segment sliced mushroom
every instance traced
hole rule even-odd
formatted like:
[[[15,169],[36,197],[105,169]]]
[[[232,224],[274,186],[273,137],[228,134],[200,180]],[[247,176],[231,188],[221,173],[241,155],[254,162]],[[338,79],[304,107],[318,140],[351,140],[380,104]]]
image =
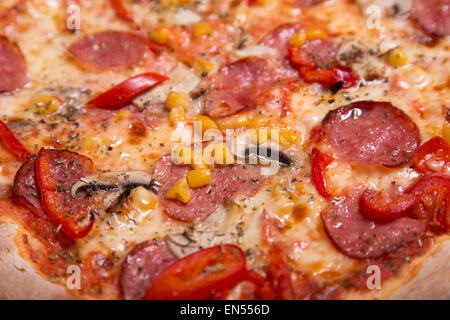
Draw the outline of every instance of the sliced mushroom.
[[[71,194],[74,198],[77,193],[83,190],[87,190],[91,191],[100,190],[108,191],[104,197],[103,204],[108,211],[120,204],[129,194],[132,189],[141,186],[157,194],[161,185],[158,181],[157,181],[149,174],[147,172],[135,171],[129,171],[125,172],[108,172],[97,175],[93,175],[81,178],[75,183],[73,185],[71,189]]]
[[[234,154],[238,160],[243,161],[250,164],[259,164],[264,166],[268,166],[274,164],[281,166],[290,166],[293,164],[293,160],[284,153],[274,144],[270,144],[266,143],[262,144],[255,144],[251,143],[249,144],[237,145]]]
[[[169,249],[176,257],[180,259],[201,249],[198,243],[190,237],[187,232],[179,234],[174,234],[166,236],[166,242]]]

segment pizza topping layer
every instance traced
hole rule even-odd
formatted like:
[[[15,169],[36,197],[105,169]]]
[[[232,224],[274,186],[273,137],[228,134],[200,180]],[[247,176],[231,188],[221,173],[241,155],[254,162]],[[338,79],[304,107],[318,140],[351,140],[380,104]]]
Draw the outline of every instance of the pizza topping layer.
[[[117,31],[105,31],[91,34],[71,44],[68,49],[73,55],[77,62],[84,68],[88,70],[97,70],[101,71],[112,70],[120,70],[127,69],[133,66],[144,62],[144,57],[153,55],[150,50],[146,40],[139,36],[134,34]]]
[[[7,39],[3,37],[0,40],[0,72],[2,76],[0,79],[0,92],[8,92],[16,90],[21,88],[28,82],[27,69],[27,65],[24,57],[18,46]]]
[[[174,165],[170,156],[166,155],[156,162],[153,175],[157,180],[162,182],[163,184],[158,194],[159,202],[164,208],[166,214],[175,219],[187,222],[196,221],[201,221],[205,219],[216,210],[219,205],[223,204],[225,199],[235,197],[249,197],[253,195],[260,189],[262,182],[260,175],[260,168],[254,165],[228,165],[214,168],[211,173],[210,183],[204,186],[193,188],[189,188],[186,183],[184,191],[188,193],[187,199],[180,195],[173,198],[167,194],[179,183],[180,179],[187,177],[191,169],[187,166]],[[183,189],[178,192],[182,193]]]
[[[146,241],[135,246],[133,250],[128,254],[123,263],[121,270],[120,280],[123,293],[125,299],[139,300],[144,298],[148,290],[160,273],[177,260],[175,256],[171,252],[163,241],[153,241],[155,242]]]
[[[414,4],[411,13],[411,18],[416,21],[425,31],[433,35],[438,36],[450,35],[450,23],[449,19],[450,11],[450,1],[446,0],[413,0]]]
[[[81,267],[82,297],[139,299],[148,298],[187,298],[320,299],[379,294],[366,289],[368,265],[380,266],[383,284],[393,281],[435,243],[447,236],[450,228],[448,118],[448,37],[445,1],[414,1],[412,6],[396,6],[397,1],[376,1],[384,10],[378,27],[366,14],[367,1],[314,0],[240,1],[117,1],[95,2],[31,0],[0,13],[0,74],[5,82],[14,83],[2,97],[4,127],[0,121],[0,164],[1,182],[0,218],[25,226],[18,240],[39,270],[53,281],[64,284],[69,264]],[[67,5],[81,5],[81,29],[71,30],[65,23]],[[230,148],[236,137],[249,137],[249,146]],[[199,148],[206,161],[191,163]],[[8,63],[1,63],[2,52],[6,52]],[[10,185],[15,174],[12,204]],[[205,130],[215,132],[212,142]],[[216,145],[226,153],[218,156]]]
[[[353,164],[370,166],[381,165],[390,167],[400,165],[411,161],[415,151],[420,143],[420,135],[414,122],[404,113],[389,103],[368,101],[361,101],[344,106],[329,112],[322,123],[330,143],[336,152],[340,160]]]
[[[342,196],[332,200],[327,210],[322,213],[322,219],[327,233],[339,249],[348,255],[355,258],[375,258],[379,257],[385,253],[393,250],[406,243],[419,239],[427,229],[427,225],[426,221],[416,220],[406,217],[400,218],[388,223],[379,223],[366,219],[360,212],[359,199],[362,193],[361,187],[350,191],[348,196]]]

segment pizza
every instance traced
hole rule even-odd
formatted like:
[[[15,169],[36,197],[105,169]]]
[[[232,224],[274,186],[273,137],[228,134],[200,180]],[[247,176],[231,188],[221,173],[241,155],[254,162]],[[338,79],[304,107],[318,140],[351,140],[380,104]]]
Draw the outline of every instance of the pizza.
[[[0,274],[1,299],[289,299],[450,299],[450,122],[450,0],[221,0],[4,0],[0,2]]]

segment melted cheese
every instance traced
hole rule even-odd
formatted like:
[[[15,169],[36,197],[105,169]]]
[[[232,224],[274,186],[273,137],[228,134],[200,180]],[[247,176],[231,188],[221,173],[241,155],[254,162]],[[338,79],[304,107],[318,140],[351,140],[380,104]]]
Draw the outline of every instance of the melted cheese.
[[[377,58],[383,67],[385,80],[368,82],[362,88],[342,90],[334,96],[317,84],[301,86],[291,99],[292,115],[284,121],[299,131],[301,144],[292,148],[292,152],[307,158],[309,131],[319,123],[330,110],[357,100],[389,101],[407,113],[420,128],[423,140],[440,134],[444,119],[441,108],[450,104],[448,85],[450,62],[448,58],[448,37],[432,48],[419,45],[405,30],[411,30],[407,19],[382,17],[382,30],[371,30],[366,27],[366,18],[361,15],[358,7],[345,2],[332,1],[309,11],[319,21],[326,22],[329,30],[337,35],[348,35],[380,53],[399,46],[405,49],[410,61],[405,67],[390,68],[382,58]],[[77,93],[74,97],[74,106],[87,113],[81,106],[89,99],[89,95],[78,93],[83,89],[89,88],[93,94],[101,92],[131,76],[148,70],[167,74],[172,78],[169,82],[137,98],[134,104],[143,109],[147,100],[163,104],[169,91],[192,93],[201,80],[191,68],[163,55],[151,66],[139,66],[126,72],[108,72],[96,73],[80,69],[69,56],[67,48],[72,42],[87,34],[107,28],[117,30],[131,30],[127,24],[117,19],[112,9],[95,1],[82,1],[82,29],[80,34],[69,33],[61,26],[64,16],[60,1],[31,0],[27,2],[28,13],[20,23],[24,29],[21,33],[9,28],[8,36],[17,41],[27,61],[31,80],[27,87],[12,94],[0,96],[1,116],[38,120],[43,117],[36,114],[29,102],[34,94],[49,88],[62,91],[73,87]],[[333,279],[346,274],[358,267],[358,262],[345,256],[335,249],[323,230],[320,215],[327,202],[318,195],[310,181],[310,165],[306,160],[302,169],[280,171],[271,184],[263,188],[252,199],[233,199],[238,204],[231,209],[222,206],[206,221],[195,226],[197,231],[196,240],[204,247],[232,241],[246,250],[258,250],[261,246],[262,213],[265,209],[283,226],[282,237],[289,245],[289,257],[299,271],[326,279]],[[134,119],[130,111],[97,113],[93,122],[82,121],[76,129],[80,136],[68,145],[78,152],[90,156],[100,170],[149,170],[157,158],[170,151],[174,144],[174,132],[165,119],[169,114],[162,107],[157,116],[162,120],[148,126],[145,135],[130,143],[130,127]],[[89,236],[76,242],[82,257],[94,251],[112,253],[121,260],[138,242],[184,232],[191,225],[168,219],[161,207],[143,212],[127,204],[120,215],[105,214],[96,224]],[[364,183],[376,189],[387,188],[394,180],[397,185],[407,185],[418,176],[411,168],[371,170],[335,163],[327,170],[331,189],[338,192],[357,183]],[[149,3],[144,11],[137,2],[129,6],[137,21],[149,28],[159,23],[190,25],[201,20],[205,9],[212,5],[208,0],[196,8],[190,7],[174,11],[169,8],[156,9]],[[66,141],[66,133],[71,124],[52,114],[44,119],[47,123],[59,122],[59,129],[52,129],[45,125],[38,125],[39,135],[26,137],[25,144],[35,151],[41,146],[55,146],[49,137]],[[242,8],[235,9],[244,21],[267,20],[265,29],[271,29],[277,19],[296,19],[302,11],[294,10],[288,15],[267,17],[267,10],[282,10],[275,4],[245,12],[245,19]],[[273,188],[281,178],[296,178],[303,186],[295,190],[295,200],[273,196]],[[277,50],[252,46],[233,52],[238,57],[260,54],[277,55]],[[16,164],[2,162],[2,184],[11,184]],[[249,268],[262,266],[264,261],[249,257]],[[192,104],[188,115],[192,120],[200,111],[199,106]],[[189,127],[179,126],[175,135],[190,131]],[[1,1],[0,10],[7,7],[15,1]],[[216,6],[228,8],[229,2],[223,1]],[[444,84],[445,90],[434,89]],[[101,124],[104,117],[107,125]]]

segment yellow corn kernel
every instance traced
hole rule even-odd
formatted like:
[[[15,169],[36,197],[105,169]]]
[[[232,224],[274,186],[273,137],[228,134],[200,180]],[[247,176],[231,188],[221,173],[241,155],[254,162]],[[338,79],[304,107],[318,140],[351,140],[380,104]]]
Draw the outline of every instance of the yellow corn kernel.
[[[195,25],[194,24],[193,30],[193,34],[195,37],[208,36],[212,34],[213,32],[213,31],[208,23],[204,22],[203,22]]]
[[[314,40],[318,39],[322,40],[326,38],[326,33],[323,29],[317,28],[311,28],[307,30],[306,31],[306,40]]]
[[[283,147],[287,148],[293,145],[295,145],[299,143],[300,137],[299,133],[295,130],[293,129],[280,129],[279,132],[279,140],[277,143]]]
[[[252,128],[270,127],[272,123],[271,117],[270,119],[269,117],[262,115],[258,115],[254,117],[249,121],[249,127]]]
[[[165,44],[169,41],[171,34],[170,30],[166,28],[158,28],[158,29],[151,31],[150,36],[151,40],[161,45],[163,45]]]
[[[169,118],[169,122],[170,126],[175,127],[181,122],[185,122],[186,120],[186,116],[182,107],[177,107],[170,110]]]
[[[211,171],[207,169],[195,169],[197,170],[192,170],[188,173],[187,177],[188,185],[192,188],[197,188],[205,186],[211,184]]]
[[[37,110],[40,114],[47,115],[53,113],[58,110],[60,106],[60,102],[54,97],[48,94],[38,93],[32,99],[32,104]]]
[[[443,127],[443,136],[446,141],[450,144],[450,125],[449,123],[445,123]]]
[[[192,164],[194,159],[194,150],[190,147],[183,145],[181,146],[176,147],[172,154],[173,160],[175,164],[180,164],[185,165]]]
[[[214,120],[207,116],[201,115],[196,118],[196,121],[201,122],[202,131],[203,135],[207,130],[214,129],[218,129],[218,125],[216,124]]]
[[[208,60],[202,59],[197,59],[195,63],[194,68],[195,72],[200,76],[205,77],[212,71],[214,70],[214,63]]]
[[[169,91],[166,101],[166,108],[170,110],[174,109],[175,108],[180,107],[184,110],[188,110],[190,101],[190,99],[188,95],[184,93],[172,91],[170,93]]]
[[[300,30],[300,31],[294,34],[291,38],[289,42],[289,45],[292,46],[302,46],[306,41],[306,33],[304,30]]]
[[[140,187],[134,188],[131,192],[129,196],[129,199],[133,205],[140,209],[144,211],[155,209],[158,205],[158,201],[155,198],[152,192],[145,188],[141,186]]]
[[[249,119],[247,115],[241,115],[237,114],[239,115],[234,115],[216,120],[216,122],[220,129],[235,129],[247,126],[249,125]]]
[[[403,66],[408,63],[408,59],[404,50],[399,48],[398,48],[391,51],[386,58],[387,63],[392,66],[397,67]]]
[[[230,150],[228,149],[226,144],[222,142],[221,142],[214,145],[213,153],[214,161],[217,164],[222,165],[226,165],[233,164],[234,162],[234,156],[232,155]]]
[[[188,203],[190,201],[191,197],[191,193],[186,178],[182,178],[176,182],[172,189],[169,190],[166,194],[166,198],[171,199],[176,199],[184,203]]]

